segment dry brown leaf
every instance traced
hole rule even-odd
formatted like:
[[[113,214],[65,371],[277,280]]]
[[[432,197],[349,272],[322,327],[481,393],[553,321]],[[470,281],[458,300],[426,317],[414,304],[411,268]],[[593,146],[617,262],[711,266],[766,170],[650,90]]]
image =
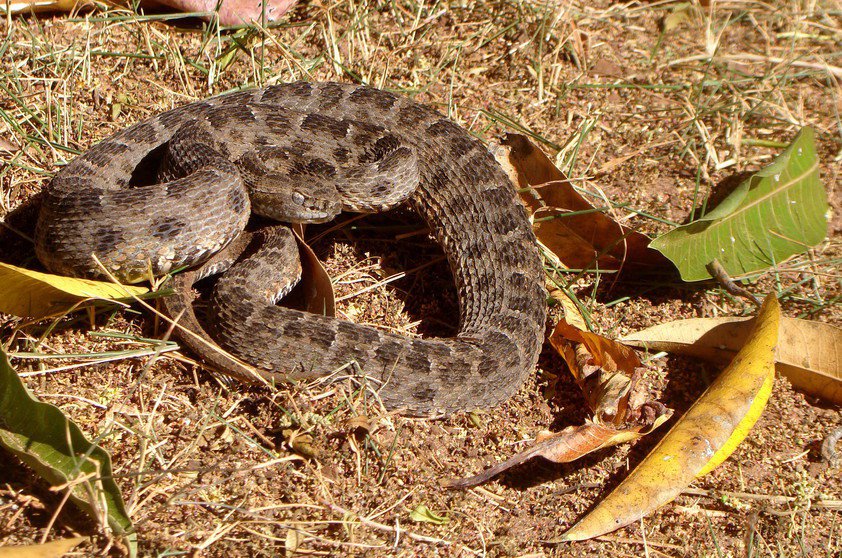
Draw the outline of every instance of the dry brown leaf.
[[[304,225],[296,224],[291,227],[299,244],[302,268],[302,285],[304,296],[304,308],[311,313],[328,316],[335,317],[335,293],[331,279],[329,275],[310,246],[304,240]]]
[[[535,457],[541,457],[557,463],[571,462],[599,449],[634,440],[649,433],[670,418],[672,411],[656,403],[645,415],[646,421],[632,426],[619,428],[614,426],[596,423],[591,421],[579,426],[571,426],[558,433],[540,436],[532,447],[516,455],[473,476],[445,482],[444,485],[449,488],[460,489],[468,488],[485,482],[504,471],[521,464]]]
[[[551,343],[566,361],[595,418],[582,425],[569,427],[560,432],[539,435],[532,447],[474,476],[445,482],[445,486],[452,488],[467,488],[484,482],[504,471],[538,456],[560,463],[573,461],[598,449],[633,440],[649,433],[670,418],[672,411],[658,402],[648,402],[639,394],[635,394],[633,389],[642,372],[641,363],[632,349],[585,330],[585,322],[574,302],[561,291],[556,289],[552,295],[564,306],[565,318],[557,326],[550,338]]]
[[[540,207],[533,214],[533,230],[540,241],[557,259],[556,265],[570,269],[586,269],[615,270],[620,268],[621,262],[609,254],[601,254],[588,239],[584,238],[569,224],[569,219],[565,216],[570,213],[556,208]]]
[[[365,415],[357,415],[345,422],[345,429],[350,432],[363,431],[368,434],[372,429],[371,419]]]
[[[288,445],[293,451],[304,457],[311,458],[319,458],[319,450],[312,435],[308,433],[303,432],[299,429],[288,428],[281,431],[282,436],[285,438]]]
[[[548,341],[565,360],[591,409],[598,420],[618,425],[626,421],[629,408],[629,396],[642,371],[640,360],[632,349],[599,335],[579,329],[562,320],[556,326]]]
[[[622,344],[591,332],[582,330],[562,320],[557,325],[549,340],[554,347],[563,340],[583,343],[593,356],[594,364],[610,371],[622,371],[630,374],[642,364],[634,350]]]
[[[829,324],[807,320],[783,317],[781,321],[780,338],[776,352],[776,369],[790,380],[795,387],[815,396],[842,405],[842,329]],[[623,342],[635,346],[693,356],[716,362],[728,362],[743,344],[754,323],[755,318],[699,318],[664,323],[632,334],[623,338]]]
[[[549,291],[549,296],[559,303],[563,311],[563,317],[568,324],[582,331],[587,331],[587,326],[584,318],[582,315],[576,302],[566,295],[562,289],[556,288]]]
[[[521,193],[521,197],[532,217],[537,238],[557,257],[563,266],[576,269],[595,268],[606,270],[633,269],[671,265],[661,254],[648,248],[650,238],[619,224],[604,212],[598,210],[573,188],[566,175],[556,168],[547,156],[524,135],[508,134],[502,142],[505,147],[497,150],[497,157]]]
[[[592,75],[604,76],[614,78],[620,78],[624,77],[626,73],[623,67],[612,61],[604,58],[602,58],[595,61],[591,67],[589,73]]]

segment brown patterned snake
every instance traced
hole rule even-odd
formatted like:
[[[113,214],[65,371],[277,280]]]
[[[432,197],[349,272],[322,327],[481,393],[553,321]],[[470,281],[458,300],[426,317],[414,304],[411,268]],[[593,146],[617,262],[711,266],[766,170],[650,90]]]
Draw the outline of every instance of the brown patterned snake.
[[[359,372],[374,380],[385,405],[413,415],[437,415],[496,404],[512,396],[536,363],[547,315],[541,263],[529,222],[508,178],[482,143],[436,112],[400,96],[364,86],[298,82],[220,96],[170,110],[111,136],[71,162],[54,177],[46,192],[36,231],[36,251],[45,266],[56,273],[102,278],[91,253],[122,281],[135,282],[201,263],[227,246],[203,274],[228,266],[247,241],[242,232],[251,212],[286,222],[322,222],[342,211],[383,211],[407,201],[424,218],[447,257],[457,286],[461,322],[457,337],[445,339],[412,338],[353,323],[276,306],[277,291],[286,289],[285,267],[295,266],[297,252],[289,249],[289,235],[272,228],[262,248],[234,265],[216,287],[214,337],[229,351],[258,369],[263,377],[274,380],[321,377],[353,361]],[[188,308],[191,298],[186,292],[195,276],[184,274],[166,305],[171,316]],[[181,336],[188,346],[215,364],[231,363],[189,336]],[[191,310],[181,321],[190,329],[199,327]],[[137,180],[142,168],[155,168],[153,179]],[[230,373],[245,377],[233,364]]]

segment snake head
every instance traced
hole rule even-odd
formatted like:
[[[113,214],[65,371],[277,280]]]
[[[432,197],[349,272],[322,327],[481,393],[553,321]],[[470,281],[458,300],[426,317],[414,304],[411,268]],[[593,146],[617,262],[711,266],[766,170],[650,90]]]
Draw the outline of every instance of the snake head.
[[[252,190],[251,197],[253,210],[262,216],[286,223],[321,223],[329,221],[341,212],[342,204],[335,188],[316,185],[307,189],[299,188],[292,188],[268,192]]]

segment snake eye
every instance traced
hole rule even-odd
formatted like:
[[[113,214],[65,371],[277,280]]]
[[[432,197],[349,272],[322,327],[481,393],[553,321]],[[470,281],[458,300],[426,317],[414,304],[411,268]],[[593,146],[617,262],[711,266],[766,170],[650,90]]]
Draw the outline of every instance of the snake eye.
[[[303,206],[305,201],[305,197],[299,192],[295,191],[297,192],[293,192],[292,197],[292,201],[296,204],[300,206]]]

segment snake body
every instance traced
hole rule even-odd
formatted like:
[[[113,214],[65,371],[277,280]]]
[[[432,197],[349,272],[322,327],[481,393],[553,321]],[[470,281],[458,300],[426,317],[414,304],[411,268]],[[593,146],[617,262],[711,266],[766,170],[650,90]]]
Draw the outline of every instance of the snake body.
[[[179,268],[199,265],[224,248],[240,242],[250,211],[285,221],[325,221],[341,210],[380,211],[407,201],[424,219],[447,257],[456,283],[460,310],[458,335],[444,339],[412,338],[353,323],[276,306],[260,280],[272,282],[273,259],[287,257],[271,246],[243,263],[226,288],[217,293],[216,323],[224,326],[217,335],[227,349],[271,379],[307,378],[325,375],[349,362],[377,383],[385,406],[414,415],[438,415],[497,404],[511,396],[536,364],[547,316],[541,261],[527,216],[508,178],[482,143],[436,111],[398,95],[365,86],[300,82],[235,93],[196,102],[162,113],[113,135],[70,162],[54,178],[46,190],[36,230],[36,255],[54,273],[98,278],[103,275],[91,254],[122,281],[134,282]],[[184,309],[184,297],[174,297],[169,310]]]

